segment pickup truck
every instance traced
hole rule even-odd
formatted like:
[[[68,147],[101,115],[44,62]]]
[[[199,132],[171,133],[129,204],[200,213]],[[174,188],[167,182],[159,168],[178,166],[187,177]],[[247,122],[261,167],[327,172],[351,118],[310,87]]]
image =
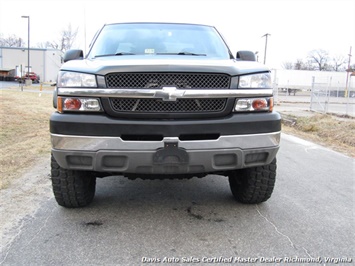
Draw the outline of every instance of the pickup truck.
[[[25,75],[20,78],[21,77],[15,77],[18,81],[20,83],[24,83],[25,80],[29,78],[33,83],[39,83],[40,81],[40,76],[34,72],[30,72],[29,74],[26,73]]]
[[[66,52],[53,95],[53,104],[56,110],[50,117],[50,131],[52,147],[51,176],[54,195],[58,205],[70,208],[82,207],[91,203],[94,198],[97,178],[118,175],[133,179],[162,179],[202,177],[211,174],[227,177],[233,195],[237,201],[250,204],[260,203],[269,199],[273,191],[276,177],[276,155],[279,148],[281,125],[281,117],[273,108],[273,92],[270,71],[266,66],[255,62],[255,54],[249,51],[240,51],[233,55],[222,36],[215,27],[206,25],[174,23],[119,23],[104,25],[95,36],[85,57],[82,50],[70,50]]]

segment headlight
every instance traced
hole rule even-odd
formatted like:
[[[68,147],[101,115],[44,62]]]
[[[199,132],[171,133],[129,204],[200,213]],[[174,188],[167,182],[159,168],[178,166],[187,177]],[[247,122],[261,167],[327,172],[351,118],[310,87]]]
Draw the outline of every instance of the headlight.
[[[240,76],[239,79],[239,88],[272,88],[271,76],[270,73],[259,73],[261,74],[256,74]]]
[[[90,74],[78,73],[74,72],[60,71],[58,77],[57,87],[97,87],[96,79],[95,75]]]

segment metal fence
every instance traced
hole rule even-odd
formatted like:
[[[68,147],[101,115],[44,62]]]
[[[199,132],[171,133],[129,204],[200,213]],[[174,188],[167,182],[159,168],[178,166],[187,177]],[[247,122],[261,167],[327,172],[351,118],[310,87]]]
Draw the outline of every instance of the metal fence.
[[[312,111],[324,113],[327,113],[328,111],[330,95],[330,90],[329,90],[332,78],[317,78],[313,77],[312,80],[311,94],[310,109]]]
[[[346,90],[342,89],[335,90],[334,84],[332,84],[332,77],[324,78],[313,77],[311,90],[310,109],[312,111],[322,113],[335,113],[341,115],[345,115],[354,116],[355,98],[355,92],[351,83],[352,81],[351,79]]]

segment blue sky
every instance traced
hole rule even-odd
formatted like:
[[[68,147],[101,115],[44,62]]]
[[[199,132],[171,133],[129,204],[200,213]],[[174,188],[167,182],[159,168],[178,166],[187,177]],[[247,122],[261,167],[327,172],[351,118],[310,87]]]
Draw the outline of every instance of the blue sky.
[[[258,51],[261,62],[264,56],[265,38],[261,37],[267,33],[271,34],[268,39],[267,65],[274,68],[280,68],[284,61],[294,61],[299,58],[304,59],[312,49],[322,49],[327,51],[332,55],[347,55],[351,45],[355,55],[355,0],[212,0],[101,0],[97,1],[91,0],[82,1],[78,0],[0,0],[0,34],[4,35],[15,34],[27,40],[27,20],[20,17],[24,15],[29,15],[31,20],[31,44],[54,40],[60,36],[60,31],[70,23],[74,28],[79,27],[79,34],[75,44],[76,48],[85,48],[95,33],[104,23],[113,22],[146,21],[189,22],[213,25],[223,34],[234,53],[238,50],[245,50]],[[355,63],[355,56],[351,61]]]

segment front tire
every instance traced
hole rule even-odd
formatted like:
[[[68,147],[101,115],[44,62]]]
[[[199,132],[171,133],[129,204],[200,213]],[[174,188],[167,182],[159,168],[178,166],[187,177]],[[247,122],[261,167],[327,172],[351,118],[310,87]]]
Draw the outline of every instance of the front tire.
[[[95,193],[96,181],[96,177],[90,172],[84,171],[68,170],[60,167],[52,155],[51,160],[51,176],[53,192],[56,200],[59,205],[64,207],[71,208],[75,208],[82,207],[86,206],[91,203],[94,197]]]
[[[233,195],[236,200],[242,203],[253,204],[264,202],[270,198],[274,188],[276,177],[276,157],[271,163],[267,165],[236,170],[232,172],[229,176],[229,182],[231,190]]]

